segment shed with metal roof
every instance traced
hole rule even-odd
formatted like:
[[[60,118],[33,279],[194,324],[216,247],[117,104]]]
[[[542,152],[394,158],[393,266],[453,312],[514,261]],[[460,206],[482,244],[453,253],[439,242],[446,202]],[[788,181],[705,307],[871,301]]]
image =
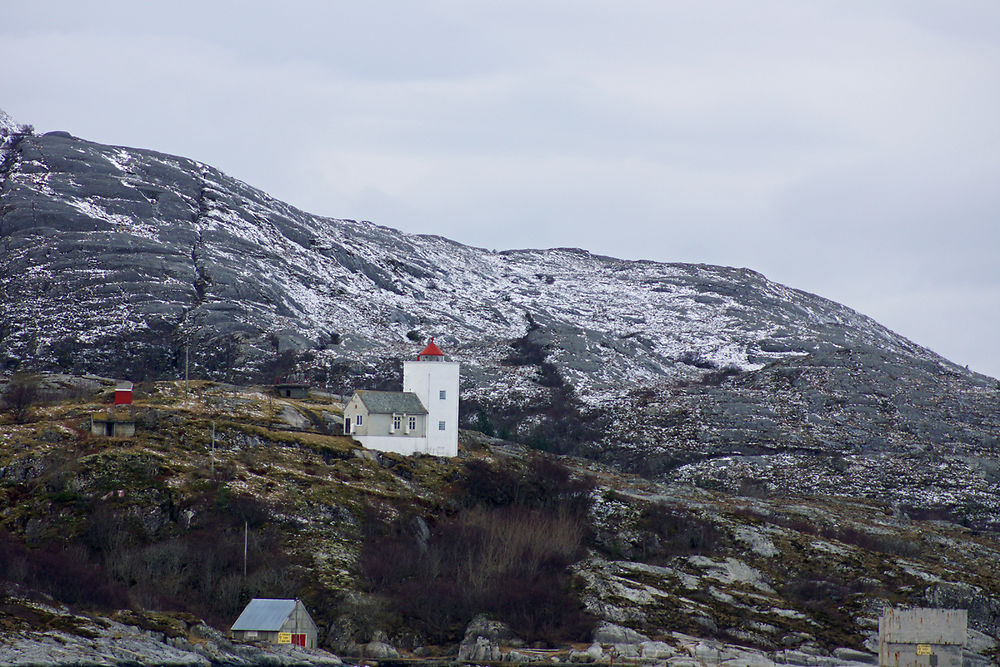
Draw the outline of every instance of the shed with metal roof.
[[[296,599],[274,599],[256,598],[250,601],[231,628],[232,639],[243,641],[259,641],[277,644],[292,644],[307,648],[317,648],[318,628],[302,602]]]

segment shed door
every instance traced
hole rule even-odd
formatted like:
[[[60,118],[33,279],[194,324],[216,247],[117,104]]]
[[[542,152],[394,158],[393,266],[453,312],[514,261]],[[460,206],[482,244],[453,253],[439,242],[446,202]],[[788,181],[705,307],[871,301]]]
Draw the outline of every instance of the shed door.
[[[306,646],[306,634],[292,634],[292,644],[304,647]]]
[[[351,417],[346,417],[344,423],[344,433],[346,434],[350,434],[351,432]]]

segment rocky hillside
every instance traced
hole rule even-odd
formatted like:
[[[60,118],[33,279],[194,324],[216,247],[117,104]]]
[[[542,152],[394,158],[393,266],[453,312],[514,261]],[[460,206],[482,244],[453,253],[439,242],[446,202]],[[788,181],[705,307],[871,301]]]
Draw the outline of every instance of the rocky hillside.
[[[62,655],[72,663],[133,664],[161,644],[164,657],[178,664],[293,662],[303,656],[257,657],[219,637],[252,596],[298,596],[306,602],[321,628],[321,645],[341,655],[374,658],[409,657],[635,663],[681,667],[709,664],[871,665],[879,613],[888,605],[958,606],[969,610],[968,665],[996,664],[1000,621],[1000,540],[939,517],[916,519],[865,499],[744,492],[643,479],[589,460],[545,454],[469,431],[463,432],[459,459],[377,454],[326,431],[340,419],[342,404],[326,393],[299,400],[276,398],[262,389],[198,381],[141,383],[134,406],[117,410],[137,421],[135,438],[105,438],[89,434],[90,417],[108,413],[114,382],[94,377],[46,376],[42,401],[21,424],[0,423],[0,660],[11,664]],[[245,565],[242,540],[248,527],[249,547]]]
[[[188,349],[193,376],[233,381],[262,380],[298,374],[335,392],[397,384],[399,359],[412,355],[419,341],[433,335],[463,367],[463,419],[468,426],[554,451],[580,454],[649,475],[734,489],[750,483],[763,491],[842,492],[918,509],[950,512],[974,526],[996,526],[1000,481],[995,463],[1000,429],[1000,389],[996,380],[970,373],[844,306],[776,283],[749,269],[618,260],[573,249],[491,251],[357,221],[322,218],[297,210],[202,163],[150,151],[97,144],[58,131],[38,136],[5,121],[0,172],[0,360],[4,368],[91,372],[135,379],[179,377]]]

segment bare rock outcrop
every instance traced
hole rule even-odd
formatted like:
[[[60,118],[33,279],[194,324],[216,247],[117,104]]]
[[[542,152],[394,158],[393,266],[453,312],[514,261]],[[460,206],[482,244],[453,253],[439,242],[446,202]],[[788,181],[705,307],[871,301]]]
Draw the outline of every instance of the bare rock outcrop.
[[[217,665],[243,666],[306,667],[314,665],[336,666],[343,664],[337,656],[322,650],[309,650],[294,646],[232,643],[219,631],[204,624],[195,625],[190,629],[188,637],[167,637],[163,633],[147,630],[110,619],[79,616],[62,609],[36,605],[43,613],[60,616],[67,625],[75,628],[74,632],[57,630],[8,633],[0,644],[0,664],[29,667],[120,667],[152,664],[179,667],[211,667]]]

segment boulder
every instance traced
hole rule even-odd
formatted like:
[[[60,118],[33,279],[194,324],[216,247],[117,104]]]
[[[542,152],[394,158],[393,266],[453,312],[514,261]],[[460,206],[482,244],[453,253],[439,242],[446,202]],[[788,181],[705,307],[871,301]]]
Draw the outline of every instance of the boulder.
[[[546,660],[546,656],[540,654],[527,652],[522,652],[512,648],[503,658],[506,661],[514,663],[519,663],[540,662]]]
[[[363,656],[367,658],[378,659],[400,658],[400,655],[394,647],[384,642],[378,641],[373,641],[363,645]]]
[[[617,625],[612,623],[604,622],[599,625],[593,632],[592,638],[593,642],[604,644],[638,644],[650,640],[650,638],[630,628]]]
[[[611,645],[610,650],[611,653],[621,658],[633,659],[637,659],[640,654],[639,644],[627,643],[619,643]]]
[[[458,657],[459,661],[496,661],[501,660],[502,654],[498,645],[485,637],[476,637],[471,639],[465,639],[460,643],[459,648]]]
[[[462,641],[459,646],[458,656],[459,660],[479,661],[498,660],[502,659],[501,646],[520,647],[524,645],[524,641],[516,636],[507,624],[491,619],[481,614],[473,618],[467,627]]]
[[[676,648],[664,642],[656,641],[646,641],[640,643],[639,647],[640,657],[644,660],[650,661],[654,660],[658,661],[667,659],[677,654]]]
[[[874,654],[844,647],[833,649],[833,656],[839,659],[856,663],[873,664],[878,664],[878,656]]]
[[[468,639],[478,637],[483,637],[495,643],[511,646],[524,646],[524,641],[516,636],[506,623],[488,618],[486,615],[480,614],[473,618],[466,628],[464,638]],[[424,530],[429,537],[429,530],[421,519],[422,530],[417,529],[418,538],[422,538]]]
[[[600,644],[595,642],[591,644],[585,652],[596,662],[601,660],[605,656],[602,648]]]
[[[996,650],[998,646],[997,640],[990,636],[977,630],[970,628],[967,632],[967,640],[965,648],[974,653],[988,653]]]

